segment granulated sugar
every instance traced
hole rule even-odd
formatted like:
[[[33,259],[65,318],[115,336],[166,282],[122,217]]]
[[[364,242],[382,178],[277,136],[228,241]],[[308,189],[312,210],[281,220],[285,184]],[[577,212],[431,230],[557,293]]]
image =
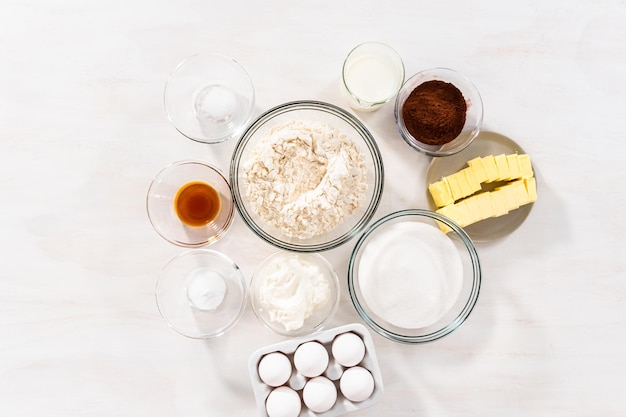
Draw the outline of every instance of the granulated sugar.
[[[358,269],[360,288],[366,303],[374,313],[394,326],[409,329],[414,329],[426,327],[440,320],[454,305],[462,288],[463,278],[463,268],[460,256],[453,242],[438,227],[428,224],[408,221],[394,224],[387,229],[372,237],[363,252]]]

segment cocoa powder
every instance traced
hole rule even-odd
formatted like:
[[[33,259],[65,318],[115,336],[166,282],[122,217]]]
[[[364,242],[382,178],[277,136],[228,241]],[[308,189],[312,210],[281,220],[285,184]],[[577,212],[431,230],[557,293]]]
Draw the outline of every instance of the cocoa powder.
[[[416,140],[429,145],[442,145],[453,140],[461,133],[466,119],[467,105],[462,93],[457,87],[450,83],[437,80],[431,80],[418,85],[410,94],[403,105],[402,112],[404,123],[408,131]]]

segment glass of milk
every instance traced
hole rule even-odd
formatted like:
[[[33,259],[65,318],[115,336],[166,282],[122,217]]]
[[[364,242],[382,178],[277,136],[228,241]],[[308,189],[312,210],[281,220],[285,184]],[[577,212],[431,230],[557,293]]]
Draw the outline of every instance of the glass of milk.
[[[392,99],[398,92],[404,81],[405,71],[402,59],[394,49],[384,43],[376,42],[367,42],[359,45],[350,51],[344,62],[342,72],[342,91],[347,100],[350,107],[358,111],[374,111]]]

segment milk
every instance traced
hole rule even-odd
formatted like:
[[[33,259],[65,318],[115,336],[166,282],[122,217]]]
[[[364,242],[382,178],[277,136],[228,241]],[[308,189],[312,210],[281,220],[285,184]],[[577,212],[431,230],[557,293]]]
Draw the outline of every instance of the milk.
[[[344,76],[347,89],[362,102],[376,103],[381,102],[386,102],[389,98],[395,94],[397,87],[400,82],[400,74],[376,56],[372,55],[364,55],[354,60],[346,69]]]
[[[375,110],[393,98],[400,88],[404,80],[404,66],[402,60],[395,50],[384,44],[376,42],[368,42],[358,46],[349,53],[344,63],[342,74],[343,79],[342,90],[349,104],[353,109],[361,111],[370,111]]]

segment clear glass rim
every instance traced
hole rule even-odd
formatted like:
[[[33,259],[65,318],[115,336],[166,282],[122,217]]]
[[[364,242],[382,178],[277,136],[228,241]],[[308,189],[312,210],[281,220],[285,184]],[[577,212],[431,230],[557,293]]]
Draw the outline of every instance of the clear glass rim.
[[[373,136],[369,131],[356,117],[339,107],[322,101],[301,100],[284,103],[268,110],[259,116],[245,131],[235,146],[231,160],[230,171],[230,181],[234,204],[245,223],[256,235],[268,243],[281,249],[299,252],[316,252],[328,250],[338,247],[354,237],[365,227],[372,218],[380,203],[384,184],[384,172],[382,156]],[[295,110],[315,110],[327,112],[338,117],[349,124],[359,133],[367,147],[372,158],[374,169],[374,190],[372,198],[367,207],[364,214],[354,226],[346,233],[330,241],[317,244],[297,243],[286,242],[276,238],[262,229],[253,219],[246,209],[243,203],[244,199],[240,191],[239,173],[241,156],[244,150],[254,133],[258,130],[268,121],[274,117]]]
[[[348,265],[348,287],[350,298],[358,314],[368,326],[382,336],[394,341],[409,344],[417,344],[435,341],[451,333],[457,329],[466,321],[476,304],[479,295],[482,279],[481,266],[476,248],[468,234],[457,224],[447,217],[425,209],[407,209],[391,213],[374,222],[359,238],[351,254]],[[467,250],[471,260],[473,273],[471,292],[462,310],[451,322],[439,329],[428,334],[417,336],[409,336],[390,331],[377,323],[373,318],[368,315],[360,302],[356,293],[354,278],[357,256],[366,239],[380,226],[393,219],[408,216],[423,216],[441,222],[454,231],[456,236],[462,241]]]

